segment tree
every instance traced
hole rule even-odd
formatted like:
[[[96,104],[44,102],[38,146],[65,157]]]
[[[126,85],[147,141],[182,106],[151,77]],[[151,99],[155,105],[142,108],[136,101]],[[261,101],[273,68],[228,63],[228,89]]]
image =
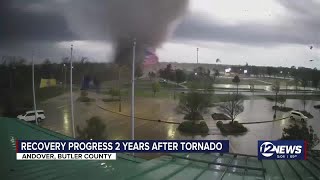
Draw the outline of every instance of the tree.
[[[237,75],[233,78],[232,82],[236,84],[237,88],[237,96],[238,94],[238,88],[240,81],[240,79],[238,75]]]
[[[303,91],[303,101],[302,99],[304,107],[304,111],[305,111],[306,101],[306,90],[305,89],[308,83],[308,81],[304,78],[301,79],[301,84],[304,90]]]
[[[280,103],[282,107],[284,105],[286,101],[286,97],[284,96],[279,96],[278,99],[279,105]]]
[[[259,72],[259,68],[256,66],[251,66],[251,73],[256,76],[257,76],[263,72]]]
[[[135,73],[135,77],[139,78],[140,77],[143,75],[143,71],[141,66],[136,66]]]
[[[210,70],[205,68],[201,66],[200,66],[196,68],[195,67],[194,71],[197,75],[199,77],[209,77],[210,75]]]
[[[99,117],[93,117],[88,120],[86,120],[86,127],[85,127],[82,129],[78,126],[77,125],[76,129],[78,135],[77,139],[86,140],[102,140],[107,138],[106,131],[106,126]]]
[[[278,94],[280,90],[280,82],[279,81],[275,81],[272,85],[272,91],[275,92],[275,107],[277,106],[278,99],[276,98],[278,98]],[[275,120],[276,116],[276,112],[277,108],[276,108],[275,108],[274,116],[273,117]]]
[[[294,79],[295,90],[297,94],[298,87],[300,83],[300,74],[296,68],[295,67],[291,67],[291,73]]]
[[[210,105],[211,101],[211,95],[199,93],[194,91],[189,92],[184,94],[181,94],[179,102],[178,108],[181,112],[185,114],[185,116],[184,118],[188,120],[192,120],[194,122],[198,120],[202,120],[203,119],[202,114],[205,109]]]
[[[250,85],[250,90],[254,95],[255,87],[254,82],[250,82],[249,87]]]
[[[111,95],[113,101],[114,97],[115,96],[120,96],[120,89],[115,88],[111,88],[109,91],[110,96]]]
[[[183,70],[179,69],[176,69],[175,72],[175,82],[177,83],[181,83],[185,81],[186,81],[186,74]]]
[[[311,75],[312,86],[317,89],[319,85],[320,79],[319,75],[320,77],[320,75],[319,71],[317,69],[313,69]]]
[[[244,110],[243,101],[241,98],[239,98],[237,94],[229,94],[226,99],[226,102],[219,106],[219,110],[228,116],[232,121],[232,123],[233,123],[237,116]]]
[[[214,80],[218,77],[220,76],[219,70],[215,69],[214,70]]]
[[[308,146],[309,150],[316,146],[318,143],[319,145],[319,139],[316,133],[314,133],[312,126],[308,126],[310,127],[308,128],[306,123],[302,123],[301,126],[297,124],[293,124],[289,125],[289,127],[283,129],[283,131],[281,139],[284,140],[304,140],[308,142],[307,148]]]
[[[270,78],[271,74],[272,76],[272,67],[267,67],[266,72]]]
[[[151,80],[155,78],[156,76],[156,74],[152,71],[153,72],[149,72],[148,75],[149,79]]]
[[[295,90],[297,94],[299,83],[300,85],[300,81],[298,77],[294,77],[294,80]]]
[[[161,69],[159,71],[159,76],[162,78],[169,80],[174,80],[174,76],[175,76],[173,73],[172,66],[173,65],[169,64],[165,67],[167,68]]]
[[[160,86],[159,82],[153,82],[152,85],[153,96],[155,97],[157,91],[158,93],[160,90]]]
[[[50,60],[49,59],[45,59],[42,65],[41,70],[43,71],[42,73],[44,78],[51,78],[53,74],[53,72],[54,70]]]
[[[119,98],[118,111],[121,112],[122,110],[122,93],[121,95],[122,83],[124,81],[130,81],[130,76],[131,78],[130,72],[130,68],[128,66],[124,65],[120,66],[119,64],[118,66],[118,84],[119,94]]]

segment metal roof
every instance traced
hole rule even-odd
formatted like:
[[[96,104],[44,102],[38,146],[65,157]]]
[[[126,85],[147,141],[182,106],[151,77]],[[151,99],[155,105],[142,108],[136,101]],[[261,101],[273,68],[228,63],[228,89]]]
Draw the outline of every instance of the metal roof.
[[[297,161],[295,160],[284,160],[274,161],[270,160],[262,161],[258,160],[257,157],[244,155],[230,154],[219,154],[215,153],[211,154],[195,154],[176,154],[162,157],[146,162],[140,164],[135,167],[133,174],[128,175],[123,179],[179,179],[183,180],[192,179],[199,179],[203,180],[208,179],[230,180],[245,179],[285,179],[289,180],[300,179],[320,179],[320,160],[319,156],[309,156],[308,160]]]
[[[47,161],[43,160],[39,161],[27,161],[16,160],[15,149],[15,140],[18,139],[54,140],[61,139],[71,139],[71,138],[51,131],[26,122],[11,118],[0,118],[0,136],[1,140],[0,167],[0,179],[12,179],[16,180],[23,179],[71,179],[73,178],[78,180],[87,179],[104,179],[107,177],[111,179],[121,173],[128,171],[137,165],[137,164],[143,160],[124,154],[117,154],[117,160],[107,161]]]
[[[183,180],[194,179],[218,179],[222,180],[253,179],[286,179],[290,180],[299,179],[320,179],[320,155],[316,153],[309,153],[308,159],[299,161],[294,160],[284,160],[274,161],[270,160],[262,161],[258,160],[256,156],[252,156],[241,154],[235,154],[231,153],[227,154],[209,153],[204,154],[200,153],[187,154],[183,153],[175,154],[171,154],[147,161],[124,154],[117,154],[117,161],[19,161],[15,160],[15,139],[70,139],[72,138],[42,128],[37,126],[14,119],[4,118],[0,118],[1,158],[1,171],[4,171],[6,179],[69,179],[73,178],[80,179],[146,179],[179,179]]]

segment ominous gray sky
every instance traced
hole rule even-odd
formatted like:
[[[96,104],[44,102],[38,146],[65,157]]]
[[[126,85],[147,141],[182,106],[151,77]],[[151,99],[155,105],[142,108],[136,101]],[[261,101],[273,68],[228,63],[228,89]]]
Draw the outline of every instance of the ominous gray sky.
[[[177,14],[179,20],[169,24],[170,28],[166,33],[165,42],[158,46],[157,51],[161,61],[190,62],[196,62],[196,48],[199,47],[199,62],[206,63],[215,63],[215,59],[220,58],[223,64],[243,64],[247,63],[258,65],[289,66],[293,65],[297,66],[320,67],[320,0],[237,0],[190,0],[186,12]],[[115,0],[16,0],[0,0],[0,55],[19,55],[30,58],[31,50],[35,49],[38,55],[38,62],[47,57],[59,62],[62,56],[68,56],[70,44],[74,44],[76,56],[87,56],[96,61],[111,61],[113,57],[114,28],[107,27],[115,23],[110,23],[110,10],[118,13],[112,19],[120,19],[137,16],[143,23],[143,17],[147,18],[148,22],[153,22],[150,15],[152,6],[146,5],[145,0],[121,0],[121,6],[114,6]],[[165,11],[169,6],[173,10],[175,5],[167,1],[165,6],[159,8],[157,12],[161,12],[168,17]],[[148,35],[156,32],[150,28],[140,28]],[[160,24],[164,24],[161,18],[154,18],[155,27]],[[318,63],[312,64],[309,59],[319,59]],[[141,27],[140,22],[131,21]],[[122,34],[128,32],[116,31]],[[310,46],[314,46],[311,51]]]

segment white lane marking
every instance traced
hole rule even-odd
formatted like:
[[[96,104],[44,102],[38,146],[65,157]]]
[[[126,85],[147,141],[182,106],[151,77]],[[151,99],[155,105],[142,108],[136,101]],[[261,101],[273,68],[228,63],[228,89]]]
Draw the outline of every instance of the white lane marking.
[[[67,105],[64,105],[57,107],[57,109],[60,109],[66,106]]]

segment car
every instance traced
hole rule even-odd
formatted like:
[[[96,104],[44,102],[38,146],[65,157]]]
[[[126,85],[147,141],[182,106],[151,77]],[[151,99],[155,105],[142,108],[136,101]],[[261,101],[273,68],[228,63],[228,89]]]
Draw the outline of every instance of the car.
[[[18,119],[30,122],[31,121],[35,121],[36,119],[36,114],[37,116],[37,121],[39,122],[45,119],[46,118],[43,110],[36,110],[37,115],[36,113],[35,115],[35,111],[26,111],[26,113],[17,116]]]
[[[163,79],[159,79],[161,80],[158,82],[163,83],[167,83],[167,80]]]
[[[290,119],[297,120],[299,120],[303,122],[309,118],[307,117],[300,112],[296,111],[291,111],[290,113],[290,117],[289,115]]]

